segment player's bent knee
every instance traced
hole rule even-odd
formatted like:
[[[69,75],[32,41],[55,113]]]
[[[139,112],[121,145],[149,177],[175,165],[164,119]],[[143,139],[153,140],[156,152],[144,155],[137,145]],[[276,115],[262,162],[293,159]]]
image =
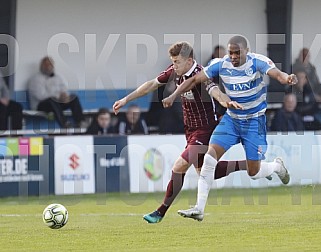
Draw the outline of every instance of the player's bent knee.
[[[259,172],[260,168],[260,161],[248,160],[247,159],[247,163],[248,169],[247,167],[247,172],[250,177],[254,176]]]
[[[249,167],[247,171],[248,175],[251,177],[256,175],[259,171],[259,169],[255,167]]]
[[[172,171],[176,173],[186,173],[190,166],[190,165],[186,160],[181,157],[179,157],[175,162],[172,168]]]
[[[215,169],[217,162],[217,160],[215,158],[208,154],[207,153],[204,157],[204,165],[202,167],[201,172],[200,174],[212,171]]]

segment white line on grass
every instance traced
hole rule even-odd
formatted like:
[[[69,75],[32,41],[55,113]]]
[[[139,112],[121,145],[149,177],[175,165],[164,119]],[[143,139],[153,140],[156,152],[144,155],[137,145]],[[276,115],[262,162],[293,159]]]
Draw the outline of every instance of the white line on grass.
[[[41,214],[0,214],[0,217],[32,217],[30,216],[34,217],[37,216],[41,216]]]
[[[123,216],[143,216],[144,214],[145,213],[138,214],[140,213],[81,213],[80,216],[96,217],[103,216],[116,216],[114,217]],[[0,214],[0,217],[37,217],[42,216],[42,214]],[[168,214],[171,215],[175,215],[176,217],[176,214]],[[208,213],[204,215],[210,215]]]
[[[142,216],[145,214],[143,213],[81,213],[80,216],[96,217],[103,216],[116,216],[114,217],[123,216]],[[42,216],[42,214],[0,214],[0,217],[37,217]],[[224,213],[224,215],[260,215],[263,213],[255,212],[257,213],[249,212],[239,212],[235,213]],[[207,216],[211,215],[210,213],[206,213],[203,215]],[[171,213],[173,214],[168,214],[166,215],[171,215],[176,216],[176,213]]]

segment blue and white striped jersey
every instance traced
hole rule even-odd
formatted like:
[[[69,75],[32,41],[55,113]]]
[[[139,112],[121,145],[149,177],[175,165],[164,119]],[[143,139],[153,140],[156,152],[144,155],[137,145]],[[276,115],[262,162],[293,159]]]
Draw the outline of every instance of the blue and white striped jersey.
[[[275,68],[275,64],[267,57],[259,54],[252,53],[248,53],[246,63],[238,67],[233,66],[228,55],[221,59],[215,59],[210,62],[208,66],[203,69],[208,78],[221,77],[226,93],[232,101],[235,101],[244,106],[244,110],[228,109],[227,112],[231,117],[239,119],[246,119],[260,116],[264,114],[267,107],[266,97],[267,93],[267,84],[264,83],[263,76],[271,69]]]

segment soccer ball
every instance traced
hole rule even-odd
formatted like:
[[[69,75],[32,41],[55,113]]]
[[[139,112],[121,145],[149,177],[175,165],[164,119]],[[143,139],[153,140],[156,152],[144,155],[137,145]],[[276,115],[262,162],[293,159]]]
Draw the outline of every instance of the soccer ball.
[[[155,181],[159,180],[162,176],[163,175],[164,159],[161,153],[157,149],[153,148],[152,148],[145,153],[144,158],[144,170],[147,177],[153,181]]]
[[[68,220],[68,212],[66,208],[63,205],[59,204],[55,203],[57,204],[51,204],[46,207],[43,212],[43,222],[49,227],[53,229],[57,229],[61,228],[66,225],[66,224]]]

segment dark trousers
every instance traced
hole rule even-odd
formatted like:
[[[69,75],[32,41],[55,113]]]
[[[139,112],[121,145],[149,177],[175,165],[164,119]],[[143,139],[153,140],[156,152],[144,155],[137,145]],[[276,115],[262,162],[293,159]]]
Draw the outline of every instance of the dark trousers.
[[[18,103],[14,101],[10,100],[8,105],[6,106],[1,103],[0,104],[0,130],[8,130],[8,119],[10,116],[11,120],[11,129],[15,130],[22,129],[22,121],[23,117],[22,112],[22,106]]]
[[[66,118],[63,113],[64,110],[70,109],[72,113],[72,116],[76,124],[79,124],[83,119],[84,121],[84,117],[81,105],[77,96],[75,95],[70,95],[70,100],[71,101],[63,103],[56,100],[58,99],[53,98],[49,98],[39,103],[38,108],[36,108],[40,111],[47,112],[45,113],[53,112],[55,116],[55,118],[61,127],[66,127],[66,122],[67,122]]]
[[[163,109],[160,115],[159,128],[160,133],[163,134],[180,134],[184,133],[184,128],[183,115],[181,103],[177,102],[174,102],[173,106],[169,108]]]

